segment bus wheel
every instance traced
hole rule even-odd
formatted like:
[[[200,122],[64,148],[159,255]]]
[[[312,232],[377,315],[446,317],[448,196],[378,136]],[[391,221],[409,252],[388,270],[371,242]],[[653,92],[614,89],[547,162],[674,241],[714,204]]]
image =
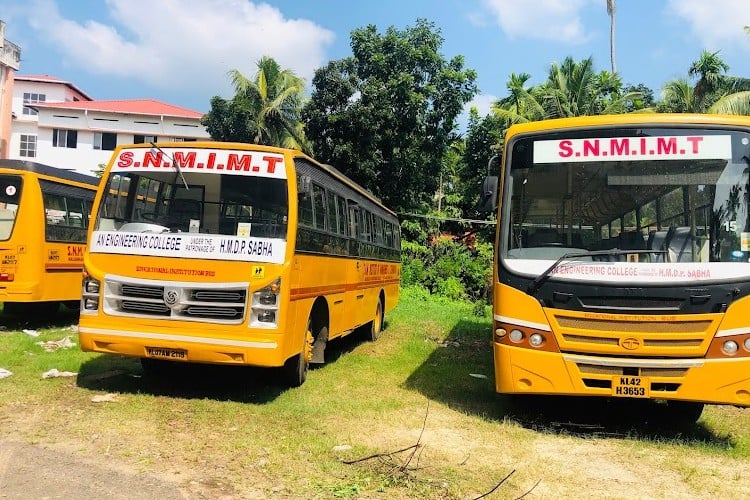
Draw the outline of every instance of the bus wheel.
[[[365,340],[374,341],[378,339],[383,328],[384,320],[384,315],[382,299],[379,297],[376,308],[374,317],[372,321],[366,326],[365,333]]]
[[[309,319],[307,327],[304,336],[302,349],[300,353],[288,359],[283,366],[283,372],[284,380],[289,387],[300,387],[306,380],[310,362],[312,360],[314,339],[312,319]]]

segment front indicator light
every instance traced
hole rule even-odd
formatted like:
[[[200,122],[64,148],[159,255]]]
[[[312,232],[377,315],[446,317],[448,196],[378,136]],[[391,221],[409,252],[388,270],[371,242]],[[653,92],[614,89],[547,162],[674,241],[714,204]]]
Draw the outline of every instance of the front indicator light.
[[[731,340],[724,342],[722,346],[722,350],[725,354],[729,355],[733,355],[736,354],[739,348],[738,343],[732,340]]]

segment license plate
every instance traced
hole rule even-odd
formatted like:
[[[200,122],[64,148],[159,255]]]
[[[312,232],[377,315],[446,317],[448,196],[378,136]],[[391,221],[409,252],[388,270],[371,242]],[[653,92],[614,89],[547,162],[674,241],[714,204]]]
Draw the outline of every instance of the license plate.
[[[187,360],[187,354],[186,350],[181,349],[177,349],[157,347],[146,347],[146,353],[147,357],[168,359]]]
[[[649,390],[650,384],[647,377],[631,376],[614,376],[612,382],[612,395],[616,397],[637,398],[649,398],[650,394]]]

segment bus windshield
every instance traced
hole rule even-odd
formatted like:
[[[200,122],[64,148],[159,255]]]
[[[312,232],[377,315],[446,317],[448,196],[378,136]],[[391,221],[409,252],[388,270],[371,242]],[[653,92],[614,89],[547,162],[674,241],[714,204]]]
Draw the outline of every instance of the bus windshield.
[[[668,128],[661,127],[572,130],[518,137],[507,146],[506,161],[509,167],[504,194],[501,256],[507,269],[521,273],[541,274],[548,271],[551,264],[569,254],[572,260],[584,263],[576,266],[557,265],[552,274],[566,274],[572,278],[605,277],[607,273],[599,263],[623,262],[614,279],[653,280],[663,278],[736,278],[738,273],[748,275],[747,268],[723,265],[750,261],[750,219],[747,212],[750,199],[748,168],[750,160],[750,134],[722,129]]]
[[[12,175],[0,175],[0,241],[6,241],[10,239],[17,214],[21,195],[22,179],[20,176]]]
[[[91,252],[245,261],[282,262],[286,246],[288,222],[288,185],[282,156],[222,149],[202,150],[186,147],[158,151],[136,147],[120,151],[103,190],[91,240]],[[183,164],[178,170],[174,166],[178,160]]]

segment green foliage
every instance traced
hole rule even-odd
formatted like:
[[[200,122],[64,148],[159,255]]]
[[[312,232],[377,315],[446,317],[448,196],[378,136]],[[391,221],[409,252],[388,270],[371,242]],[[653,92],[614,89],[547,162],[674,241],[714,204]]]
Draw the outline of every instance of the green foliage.
[[[411,209],[429,201],[438,190],[447,149],[454,139],[457,118],[464,106],[477,92],[475,71],[464,68],[464,61],[460,55],[447,61],[439,52],[443,40],[435,24],[419,19],[416,25],[401,31],[391,27],[381,34],[374,25],[354,30],[351,35],[352,57],[333,61],[316,71],[313,81],[313,92],[302,113],[306,131],[318,159],[335,166],[359,183],[369,188],[387,204],[397,209]]]
[[[216,96],[211,99],[211,109],[201,120],[214,140],[234,142],[249,142],[259,144],[286,147],[306,151],[310,150],[304,135],[300,117],[304,91],[304,80],[296,75],[290,70],[283,70],[273,58],[264,56],[257,62],[258,70],[253,79],[249,79],[235,69],[229,72],[235,91],[235,96],[228,100]]]
[[[485,305],[491,297],[492,269],[492,244],[477,242],[474,249],[469,249],[464,243],[445,239],[439,239],[428,245],[404,241],[402,247],[402,285],[406,287],[418,286],[432,294],[455,300],[481,301]]]

